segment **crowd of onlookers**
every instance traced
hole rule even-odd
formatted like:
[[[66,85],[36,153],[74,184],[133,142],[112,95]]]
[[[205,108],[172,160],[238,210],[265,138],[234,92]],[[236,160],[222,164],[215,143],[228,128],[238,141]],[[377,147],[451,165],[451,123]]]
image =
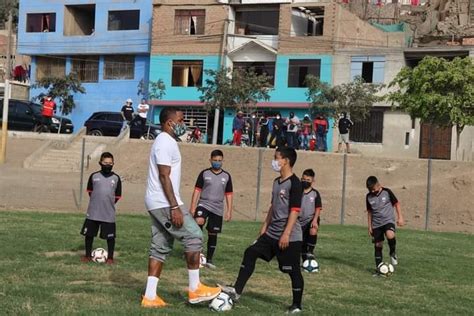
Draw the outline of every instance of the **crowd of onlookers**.
[[[309,114],[305,114],[301,120],[291,111],[288,117],[284,118],[278,113],[271,115],[262,115],[258,117],[255,111],[247,119],[242,111],[238,111],[234,119],[232,128],[233,134],[232,144],[238,146],[244,145],[254,147],[275,147],[286,146],[297,149],[315,151],[327,151],[327,134],[330,127],[327,118],[322,114],[317,114],[312,118]],[[341,117],[338,122],[339,134],[339,146],[338,150],[341,151],[342,143],[345,143],[347,152],[350,152],[348,133],[353,124],[347,117],[346,113],[342,113]]]

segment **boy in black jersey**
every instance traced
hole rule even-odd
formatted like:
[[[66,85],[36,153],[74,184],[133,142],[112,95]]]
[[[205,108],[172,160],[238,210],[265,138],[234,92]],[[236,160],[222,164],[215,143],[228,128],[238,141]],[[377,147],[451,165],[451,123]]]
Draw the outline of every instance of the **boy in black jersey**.
[[[302,260],[304,261],[308,259],[314,259],[314,251],[317,241],[317,236],[320,220],[320,215],[322,208],[321,196],[320,196],[319,192],[312,187],[315,175],[313,169],[307,169],[303,172],[301,180],[303,189],[303,194],[301,206],[300,216],[299,218],[302,229],[303,238],[302,253]]]
[[[232,217],[233,189],[231,175],[222,169],[223,157],[223,152],[220,150],[212,150],[210,160],[211,168],[205,169],[199,174],[192,197],[191,206],[191,211],[198,225],[202,228],[207,221],[206,228],[208,232],[207,251],[206,255],[207,259],[205,266],[214,270],[216,267],[213,263],[213,257],[217,244],[217,234],[221,233],[224,214],[224,199],[226,200],[227,210],[225,213],[225,220],[230,221]]]
[[[272,165],[272,169],[281,175],[273,181],[272,200],[268,213],[260,231],[260,237],[250,246],[245,251],[239,273],[234,287],[226,286],[221,286],[224,292],[228,293],[234,300],[238,300],[248,280],[254,272],[256,260],[260,258],[268,262],[276,256],[279,264],[279,269],[290,276],[292,285],[293,301],[288,312],[297,313],[302,311],[302,299],[304,283],[300,267],[300,259],[302,243],[302,235],[300,223],[298,219],[301,204],[302,194],[301,182],[292,170],[297,158],[295,148],[280,147],[276,150]]]

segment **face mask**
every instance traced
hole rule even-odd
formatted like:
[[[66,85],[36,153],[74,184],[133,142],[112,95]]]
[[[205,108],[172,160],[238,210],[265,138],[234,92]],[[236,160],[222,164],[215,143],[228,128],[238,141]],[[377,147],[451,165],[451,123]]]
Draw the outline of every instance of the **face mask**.
[[[100,164],[101,166],[101,170],[104,174],[108,174],[111,173],[113,166],[111,165],[106,165]]]
[[[257,116],[253,115],[252,114],[252,118],[255,118]]]
[[[276,119],[280,119],[280,116],[276,116]]]
[[[300,182],[302,183],[303,190],[304,188],[305,190],[311,187],[311,182],[305,181]]]
[[[185,123],[180,124],[176,123],[175,124],[173,128],[173,131],[176,137],[179,137],[185,134],[186,132],[186,127]]]
[[[279,164],[278,160],[272,160],[272,169],[276,172],[280,172],[281,168],[281,166]]]
[[[216,170],[217,170],[221,169],[222,165],[222,162],[214,161],[212,161],[211,164],[212,168]]]

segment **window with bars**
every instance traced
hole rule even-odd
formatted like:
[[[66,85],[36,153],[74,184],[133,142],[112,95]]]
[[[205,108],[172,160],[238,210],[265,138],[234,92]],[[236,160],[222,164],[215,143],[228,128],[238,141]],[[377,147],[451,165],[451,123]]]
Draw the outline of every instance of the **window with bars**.
[[[234,69],[240,69],[248,71],[253,70],[256,74],[260,76],[264,74],[266,74],[269,78],[269,84],[274,85],[275,69],[275,62],[234,62],[233,65]]]
[[[98,82],[99,62],[99,56],[71,56],[72,61],[72,65],[71,72],[75,73],[80,81],[85,83],[90,82]]]
[[[172,86],[187,87],[199,87],[202,85],[203,69],[203,60],[174,60],[172,68]]]
[[[383,143],[383,123],[384,113],[383,109],[374,109],[370,111],[370,115],[362,122],[355,122],[349,133],[350,140],[354,142],[369,143]]]
[[[44,78],[51,77],[61,77],[65,76],[65,68],[66,62],[64,58],[60,58],[44,57],[36,56],[36,80],[40,80]]]
[[[175,10],[174,34],[179,35],[200,35],[204,34],[205,28],[205,10],[204,9],[200,10]]]
[[[127,80],[134,79],[135,59],[134,55],[113,55],[109,56],[104,56],[104,79],[113,80]]]

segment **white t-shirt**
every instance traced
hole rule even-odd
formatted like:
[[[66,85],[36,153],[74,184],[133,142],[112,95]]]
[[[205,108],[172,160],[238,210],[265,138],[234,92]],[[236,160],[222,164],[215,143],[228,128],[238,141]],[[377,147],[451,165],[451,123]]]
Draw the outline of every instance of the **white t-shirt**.
[[[145,203],[148,210],[152,210],[171,206],[167,199],[160,181],[159,176],[158,165],[165,165],[171,167],[170,177],[176,200],[179,206],[185,204],[181,201],[179,190],[180,190],[181,168],[181,154],[176,140],[166,132],[162,132],[157,136],[151,149],[149,164],[149,171],[145,199]]]
[[[147,104],[142,104],[140,103],[137,108],[138,112],[138,115],[143,118],[147,118],[147,113],[149,109],[149,105]],[[139,112],[143,110],[144,110],[146,110],[143,112]]]

